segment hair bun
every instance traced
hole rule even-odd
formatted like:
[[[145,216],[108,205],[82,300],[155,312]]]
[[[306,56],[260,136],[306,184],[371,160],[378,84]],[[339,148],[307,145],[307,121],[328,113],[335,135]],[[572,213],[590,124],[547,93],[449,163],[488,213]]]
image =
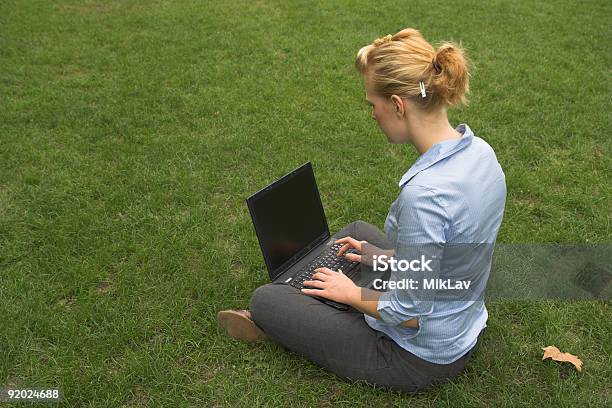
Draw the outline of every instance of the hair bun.
[[[458,51],[455,47],[455,45],[449,42],[444,42],[438,49],[435,54],[434,59],[435,63],[441,67],[447,64],[449,60],[456,58],[455,52]]]
[[[437,73],[440,74],[442,71],[442,67],[440,63],[439,64],[437,56],[438,58],[437,52],[432,59],[432,64]]]

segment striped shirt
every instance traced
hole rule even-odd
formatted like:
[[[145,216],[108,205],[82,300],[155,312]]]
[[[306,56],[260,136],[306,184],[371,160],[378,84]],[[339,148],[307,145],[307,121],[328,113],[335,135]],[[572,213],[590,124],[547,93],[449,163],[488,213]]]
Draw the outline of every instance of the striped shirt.
[[[485,243],[491,247],[491,253],[475,264],[468,259],[456,262],[450,267],[440,266],[437,277],[444,279],[469,278],[484,291],[491,267],[492,248],[502,221],[506,196],[505,176],[493,150],[484,140],[474,135],[468,124],[460,124],[456,129],[463,137],[440,142],[428,149],[401,178],[399,196],[391,205],[384,228],[388,238],[395,248],[395,256],[398,260],[409,254],[404,250],[412,244],[471,244]],[[486,325],[488,314],[482,298],[462,301],[444,301],[437,297],[432,301],[415,297],[413,291],[406,289],[391,289],[381,295],[377,307],[381,320],[364,314],[366,322],[374,329],[384,332],[403,348],[422,359],[439,364],[449,364],[459,359],[475,345],[479,334]],[[399,324],[414,317],[419,318],[419,329],[407,328]]]

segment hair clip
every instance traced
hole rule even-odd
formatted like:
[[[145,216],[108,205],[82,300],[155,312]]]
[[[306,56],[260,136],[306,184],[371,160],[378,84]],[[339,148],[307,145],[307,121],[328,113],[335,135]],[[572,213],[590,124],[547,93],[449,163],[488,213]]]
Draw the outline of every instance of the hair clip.
[[[375,46],[379,46],[386,43],[391,42],[393,37],[391,34],[389,34],[375,40],[373,43]]]
[[[424,97],[425,99],[426,95],[425,87],[422,81],[419,81],[420,92],[423,99]]]

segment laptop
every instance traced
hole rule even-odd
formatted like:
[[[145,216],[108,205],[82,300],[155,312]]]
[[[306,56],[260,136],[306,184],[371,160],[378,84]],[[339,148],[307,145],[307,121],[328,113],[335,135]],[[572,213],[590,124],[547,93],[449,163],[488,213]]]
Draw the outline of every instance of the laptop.
[[[314,269],[321,267],[328,267],[335,271],[340,270],[360,287],[371,287],[373,280],[379,275],[372,271],[371,267],[348,261],[344,256],[336,257],[337,252],[345,244],[334,244],[336,238],[331,237],[311,163],[307,162],[249,197],[246,201],[271,281],[292,286],[300,290],[303,286],[303,280],[310,280]],[[313,297],[339,310],[347,310],[350,306],[320,297]],[[356,252],[353,248],[346,252]]]

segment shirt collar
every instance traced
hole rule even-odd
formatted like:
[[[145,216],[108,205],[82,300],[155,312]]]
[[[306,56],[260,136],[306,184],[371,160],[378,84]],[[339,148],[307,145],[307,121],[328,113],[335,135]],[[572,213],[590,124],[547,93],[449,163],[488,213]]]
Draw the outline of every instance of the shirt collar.
[[[402,177],[399,183],[399,187],[401,188],[411,179],[421,171],[461,150],[470,145],[473,139],[474,134],[467,124],[462,123],[455,129],[463,135],[462,138],[446,140],[431,146],[426,152],[422,154],[407,172]]]

